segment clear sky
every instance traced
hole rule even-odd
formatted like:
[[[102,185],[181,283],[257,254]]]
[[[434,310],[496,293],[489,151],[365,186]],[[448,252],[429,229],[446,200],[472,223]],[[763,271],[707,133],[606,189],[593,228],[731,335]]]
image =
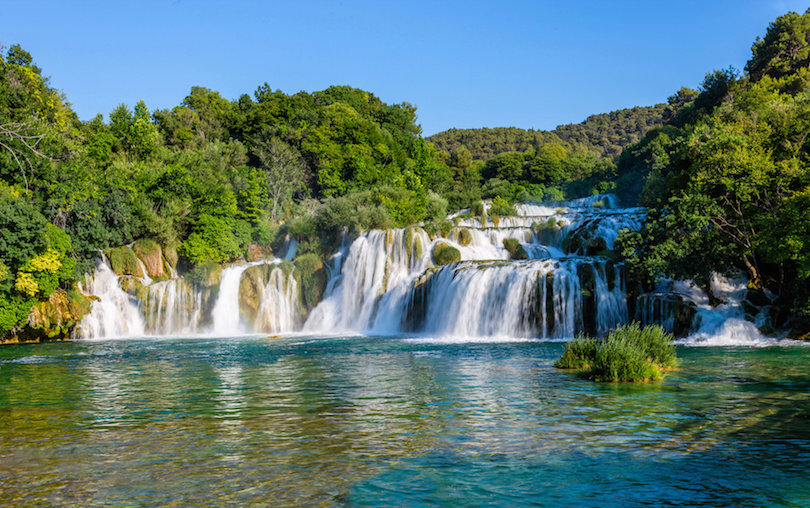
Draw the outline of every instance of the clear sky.
[[[332,85],[347,85],[370,91],[386,103],[409,102],[417,106],[418,119],[426,136],[454,127],[461,128],[512,126],[548,130],[562,124],[582,122],[588,115],[661,102],[683,85],[697,88],[707,72],[732,65],[741,70],[750,56],[750,47],[776,17],[791,10],[802,14],[810,4],[793,0],[594,0],[476,1],[229,0],[7,1],[0,11],[0,44],[20,44],[51,79],[52,86],[63,91],[82,121],[109,112],[122,103],[132,106],[142,98],[151,111],[177,106],[195,85],[218,90],[227,100],[253,93],[263,82],[288,94],[320,91]]]

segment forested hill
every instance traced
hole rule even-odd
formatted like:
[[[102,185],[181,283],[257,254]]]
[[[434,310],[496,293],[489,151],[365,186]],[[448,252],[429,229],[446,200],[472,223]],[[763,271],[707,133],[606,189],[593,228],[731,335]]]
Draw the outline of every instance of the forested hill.
[[[545,144],[555,144],[564,146],[571,153],[599,158],[617,158],[621,153],[623,148],[642,139],[646,132],[655,126],[663,123],[668,109],[667,103],[647,107],[637,107],[589,116],[583,123],[562,125],[551,131],[526,130],[514,127],[467,129],[451,129],[426,138],[439,150],[450,154],[462,146],[469,150],[474,160],[487,160],[499,154],[507,152],[525,152],[531,148],[536,149]]]

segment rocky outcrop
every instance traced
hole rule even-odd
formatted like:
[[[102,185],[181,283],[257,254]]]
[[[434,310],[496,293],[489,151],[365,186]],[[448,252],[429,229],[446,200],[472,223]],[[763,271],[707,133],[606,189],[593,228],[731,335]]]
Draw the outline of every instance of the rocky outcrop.
[[[122,247],[113,248],[107,251],[106,255],[109,260],[112,270],[118,275],[131,275],[136,277],[143,278],[144,274],[135,252],[128,246],[120,246]]]
[[[143,263],[150,278],[160,280],[168,277],[168,272],[161,247],[155,241],[148,239],[142,239],[135,242],[132,247],[132,250]]]
[[[72,332],[81,319],[90,312],[92,298],[75,291],[66,291],[62,289],[58,289],[45,301],[38,302],[31,308],[26,326],[19,330],[14,331],[2,340],[2,343],[20,343],[67,340],[71,337]]]

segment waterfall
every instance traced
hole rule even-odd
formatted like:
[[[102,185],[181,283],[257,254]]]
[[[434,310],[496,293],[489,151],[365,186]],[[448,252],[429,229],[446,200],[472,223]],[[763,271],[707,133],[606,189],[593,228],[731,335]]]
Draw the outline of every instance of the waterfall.
[[[239,289],[241,277],[245,270],[249,267],[259,263],[252,263],[241,265],[231,266],[223,269],[219,289],[219,294],[216,303],[212,309],[211,316],[213,325],[211,331],[214,335],[230,335],[243,333],[247,331],[240,321],[239,302]]]
[[[436,337],[499,337],[567,339],[579,334],[602,335],[633,318],[643,324],[660,324],[680,337],[696,331],[690,340],[703,343],[754,342],[762,338],[757,328],[768,317],[762,313],[754,319],[743,310],[744,283],[715,277],[713,289],[724,301],[713,308],[702,290],[683,282],[670,282],[628,301],[621,265],[613,263],[611,254],[621,230],[638,230],[644,221],[644,209],[621,207],[613,195],[601,195],[564,202],[516,205],[518,215],[510,217],[453,216],[451,227],[438,231],[432,226],[366,231],[349,240],[348,234],[325,268],[327,276],[322,298],[313,309],[303,294],[316,286],[293,266],[298,243],[288,237],[284,250],[286,258],[231,265],[222,269],[219,281],[208,281],[206,287],[196,287],[172,269],[167,280],[115,275],[105,258],[81,287],[86,294],[96,297],[91,312],[78,327],[75,336],[88,338],[157,335],[210,334],[228,336],[251,333],[368,334],[383,335],[413,333]],[[439,243],[450,245],[459,251],[460,261],[436,267],[431,253]]]
[[[312,312],[303,329],[310,333],[365,333],[384,334],[412,332],[445,336],[505,336],[559,338],[571,337],[580,332],[601,333],[628,321],[628,312],[621,272],[606,258],[598,256],[566,256],[563,250],[564,238],[575,231],[581,246],[596,237],[606,249],[612,248],[619,229],[637,229],[641,225],[642,209],[613,210],[617,200],[605,195],[553,205],[521,205],[517,217],[472,218],[455,217],[456,227],[444,236],[431,237],[421,228],[370,231],[359,236],[340,256],[342,267],[329,283],[333,289]],[[438,242],[447,243],[459,250],[462,262],[439,267],[433,267],[431,251]],[[504,243],[506,239],[518,240],[527,255],[527,261],[512,261]]]
[[[147,277],[120,276],[114,273],[107,260],[101,259],[93,275],[87,276],[79,290],[94,298],[90,314],[82,320],[75,332],[75,337],[93,339],[100,338],[181,335],[192,335],[202,333],[225,335],[260,332],[277,333],[297,331],[302,320],[299,307],[298,287],[291,270],[286,272],[279,267],[280,259],[231,266],[223,269],[218,289],[205,289],[194,286],[174,272],[171,279],[155,281]],[[267,277],[255,280],[257,287],[254,314],[250,320],[243,317],[250,312],[240,303],[240,284],[247,269],[267,265]]]
[[[85,317],[77,327],[74,333],[77,338],[84,338],[88,339],[106,337],[118,337],[143,335],[145,328],[144,320],[136,303],[136,299],[125,292],[119,285],[119,279],[110,266],[103,254],[93,275],[86,275],[84,283],[78,286],[83,293],[97,297],[92,304],[90,314]]]
[[[279,333],[296,331],[299,325],[300,317],[298,291],[298,285],[292,274],[286,275],[280,267],[274,267],[266,284],[260,280],[261,296],[256,320],[253,325],[253,330],[269,333]]]
[[[181,334],[193,334],[198,331],[202,305],[202,295],[200,291],[194,289],[189,283],[182,279],[176,278],[153,283],[147,287],[147,293],[142,305],[147,323],[146,329],[148,333],[158,335]]]

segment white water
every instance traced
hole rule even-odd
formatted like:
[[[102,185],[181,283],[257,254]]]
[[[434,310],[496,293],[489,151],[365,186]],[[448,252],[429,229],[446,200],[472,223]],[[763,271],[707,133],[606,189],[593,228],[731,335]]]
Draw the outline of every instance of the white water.
[[[222,270],[221,281],[219,287],[219,296],[211,312],[212,324],[211,332],[216,335],[229,336],[242,334],[247,331],[240,321],[239,303],[238,299],[241,276],[248,267],[259,263],[253,263],[227,267]]]
[[[247,323],[242,321],[239,305],[239,287],[242,275],[248,267],[263,264],[276,265],[280,260],[264,261],[227,267],[223,271],[215,304],[207,305],[203,297],[205,290],[191,285],[182,277],[155,282],[147,277],[136,279],[143,287],[138,293],[144,295],[142,301],[120,288],[121,282],[133,277],[115,275],[106,259],[102,259],[92,276],[88,275],[80,289],[86,294],[96,298],[91,307],[91,312],[78,326],[75,335],[80,338],[95,339],[101,338],[209,334],[224,336],[262,332],[287,333],[299,330],[300,322],[297,285],[292,275],[286,277],[278,266],[271,271],[268,282],[258,281],[260,288],[259,308],[255,322]]]
[[[628,320],[627,306],[619,270],[614,271],[614,280],[607,281],[606,258],[565,257],[560,245],[566,231],[581,226],[589,227],[612,247],[619,229],[640,227],[637,209],[627,213],[608,211],[609,206],[575,210],[564,206],[592,206],[593,202],[613,204],[613,200],[603,197],[550,206],[524,205],[518,211],[533,215],[482,220],[477,218],[456,219],[458,226],[445,238],[430,238],[422,228],[412,228],[413,242],[406,242],[408,230],[376,230],[363,234],[353,242],[347,253],[341,253],[342,269],[331,281],[333,289],[313,311],[304,326],[304,332],[324,334],[357,333],[387,334],[408,332],[457,337],[532,337],[555,338],[570,337],[586,328],[578,269],[587,264],[594,273],[594,328],[600,334]],[[433,268],[431,250],[440,241],[459,249],[462,263]],[[503,244],[505,239],[518,239],[528,255],[529,261],[512,261]],[[537,234],[531,230],[532,224],[544,223],[554,215],[556,224],[552,229]],[[540,238],[553,237],[552,245],[544,245]],[[462,232],[467,239],[462,246]]]
[[[746,296],[747,280],[743,278],[731,279],[715,274],[711,281],[712,290],[716,298],[721,300],[721,304],[712,307],[707,294],[690,282],[677,282],[673,284],[673,292],[682,296],[694,304],[698,311],[693,321],[694,333],[681,342],[689,345],[712,346],[761,346],[774,344],[778,339],[765,337],[757,327],[764,325],[764,315],[757,316],[754,322],[746,320],[742,303]]]
[[[142,278],[141,302],[118,287],[125,278],[116,276],[104,261],[86,282],[82,290],[98,297],[89,316],[79,325],[77,336],[89,338],[132,336],[210,334],[228,336],[250,333],[288,333],[298,331],[316,335],[409,333],[440,340],[484,340],[567,339],[583,332],[600,335],[630,320],[621,269],[604,257],[584,255],[613,247],[621,229],[639,229],[645,216],[642,209],[619,209],[615,197],[604,195],[566,202],[518,205],[519,216],[498,218],[455,218],[456,227],[443,239],[440,234],[432,238],[422,227],[369,231],[344,244],[328,265],[329,277],[324,299],[303,320],[299,302],[299,288],[290,271],[276,267],[253,282],[260,296],[254,321],[240,308],[239,293],[243,276],[248,267],[281,262],[277,259],[223,268],[220,285],[209,290],[193,287],[172,271],[172,279],[156,282]],[[700,345],[757,345],[774,343],[756,328],[764,323],[764,313],[754,322],[746,321],[742,303],[745,293],[744,281],[728,281],[717,276],[713,282],[714,292],[724,303],[712,308],[705,293],[691,284],[676,281],[638,299],[634,319],[659,323],[671,330],[674,325],[673,309],[677,299],[697,309],[693,325],[694,333],[681,343]],[[431,250],[441,241],[457,248],[462,261],[435,268]],[[503,243],[506,239],[518,240],[529,257],[525,261],[512,261]],[[295,253],[297,245],[289,240],[286,258]],[[577,239],[563,245],[567,235]]]
[[[111,338],[144,335],[145,323],[134,298],[130,297],[119,285],[119,278],[110,267],[104,257],[92,277],[89,273],[85,279],[85,283],[79,285],[80,290],[86,294],[93,295],[98,298],[92,303],[91,311],[77,327],[75,334],[77,338],[91,338],[106,337]]]

